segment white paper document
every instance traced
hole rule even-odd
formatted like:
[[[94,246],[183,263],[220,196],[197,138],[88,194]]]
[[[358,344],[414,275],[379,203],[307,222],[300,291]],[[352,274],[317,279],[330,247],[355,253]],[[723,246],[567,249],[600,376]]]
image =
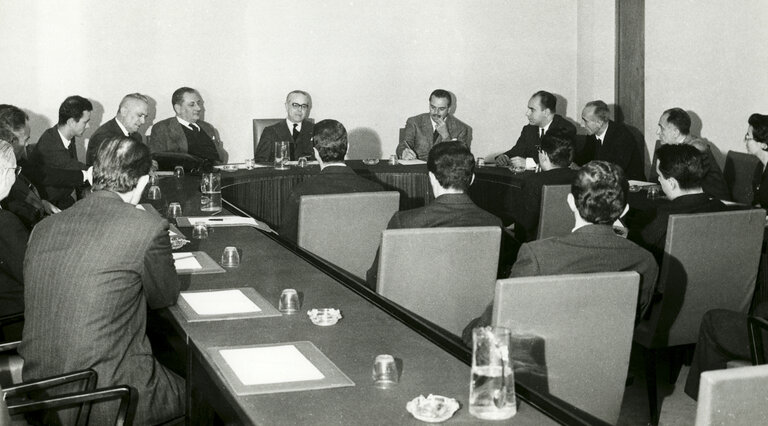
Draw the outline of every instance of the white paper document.
[[[285,161],[286,166],[287,165],[294,166],[298,166],[298,160],[288,160],[290,161]],[[306,165],[315,165],[319,164],[318,161],[314,160],[310,161],[307,161]]]
[[[422,160],[416,159],[408,160],[402,159],[398,159],[398,164],[401,165],[413,165],[426,164],[426,162]]]
[[[159,171],[155,171],[155,175],[159,177],[169,177],[174,176],[174,171],[161,171],[157,170]]]
[[[322,372],[317,369],[294,345],[285,345],[281,346],[274,346],[220,350],[220,354],[244,385],[256,385],[291,382],[318,380],[325,378]]]
[[[189,222],[192,223],[203,222],[210,226],[230,226],[237,225],[256,226],[257,224],[256,220],[248,217],[234,216],[212,216],[210,217],[188,217]]]
[[[638,186],[640,187],[645,186],[649,186],[658,185],[658,183],[649,182],[637,180],[628,180],[628,184],[631,186]]]
[[[192,253],[186,252],[182,252],[178,253],[172,253],[176,270],[189,270],[202,269],[202,267]]]
[[[260,312],[261,310],[256,304],[238,289],[204,292],[192,292],[188,293],[182,292],[181,295],[194,311],[200,315],[216,315],[241,313]]]

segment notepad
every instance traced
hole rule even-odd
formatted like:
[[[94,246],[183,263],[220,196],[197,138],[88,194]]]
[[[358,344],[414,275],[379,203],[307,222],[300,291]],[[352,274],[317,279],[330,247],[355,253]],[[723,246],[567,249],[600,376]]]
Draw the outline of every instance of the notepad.
[[[399,165],[415,165],[426,164],[426,162],[422,160],[416,159],[407,160],[403,159],[399,159],[398,162]]]
[[[221,355],[243,385],[260,385],[278,383],[321,380],[326,376],[293,345],[274,346],[219,350]]]
[[[628,180],[628,184],[631,186],[636,186],[640,187],[647,186],[651,186],[658,185],[658,183],[649,182],[637,180]]]
[[[216,315],[261,312],[259,307],[238,289],[232,289],[230,290],[204,292],[180,293],[184,299],[197,314],[202,315]]]
[[[179,253],[172,253],[174,261],[174,265],[177,270],[189,270],[202,269],[202,266],[197,260],[192,253],[186,252],[181,252]]]

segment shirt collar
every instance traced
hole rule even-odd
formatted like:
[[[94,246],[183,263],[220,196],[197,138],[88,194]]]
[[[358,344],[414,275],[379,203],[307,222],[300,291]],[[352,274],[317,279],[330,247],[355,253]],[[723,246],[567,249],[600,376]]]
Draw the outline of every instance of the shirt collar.
[[[546,134],[549,128],[554,120],[554,116],[553,119],[547,124],[543,127],[540,128],[544,130],[544,132],[542,133]]]
[[[607,132],[609,123],[601,133],[595,135],[595,137],[599,139],[604,142],[605,140],[605,136]]]
[[[57,131],[64,146],[64,147],[68,149],[72,141],[71,139],[66,139],[65,137],[57,127]]]
[[[196,130],[191,127],[191,123],[185,120],[178,116],[176,116],[177,121],[182,125],[192,130]]]
[[[128,137],[130,134],[121,122],[116,117],[115,120],[118,125],[122,131],[125,136]]]
[[[295,123],[297,125],[296,128],[298,132],[301,132],[303,122],[293,123],[290,119],[286,118],[286,123],[289,130],[291,132],[293,131],[293,127]]]

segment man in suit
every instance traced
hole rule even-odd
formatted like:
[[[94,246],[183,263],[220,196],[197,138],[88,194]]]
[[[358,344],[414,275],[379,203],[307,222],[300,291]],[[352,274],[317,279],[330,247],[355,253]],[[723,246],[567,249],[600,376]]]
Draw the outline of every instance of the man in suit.
[[[467,193],[474,178],[474,158],[468,148],[461,142],[445,142],[433,146],[428,155],[427,165],[430,184],[435,198],[433,202],[424,207],[396,212],[387,225],[388,229],[483,226],[502,226],[499,218],[475,205]],[[378,268],[378,252],[367,274],[368,285],[375,290]]]
[[[587,103],[582,112],[582,119],[589,134],[586,138],[584,147],[581,151],[576,162],[581,165],[593,160],[599,160],[608,161],[620,166],[624,171],[627,179],[631,179],[645,181],[643,154],[626,125],[609,120],[610,112],[606,103],[600,100],[596,100]]]
[[[313,126],[314,156],[320,164],[320,173],[295,186],[285,201],[282,222],[280,229],[280,234],[283,238],[296,242],[298,235],[298,215],[301,196],[308,195],[333,194],[361,192],[369,192],[384,191],[383,187],[377,183],[359,176],[351,169],[344,164],[344,157],[348,148],[347,132],[343,125],[335,120],[322,120]]]
[[[452,96],[447,90],[437,89],[432,92],[429,98],[429,112],[408,118],[406,122],[404,139],[398,143],[396,150],[398,157],[407,160],[416,159],[427,160],[429,151],[434,145],[447,141],[460,141],[469,149],[471,145],[472,137],[471,128],[449,113],[452,106]]]
[[[160,217],[135,208],[148,181],[151,162],[149,149],[141,143],[124,136],[102,142],[96,155],[94,170],[94,192],[70,208],[38,224],[29,242],[25,264],[25,323],[19,353],[24,358],[23,379],[27,381],[88,368],[97,371],[97,388],[123,384],[132,387],[133,424],[157,424],[184,414],[184,380],[157,363],[145,332],[147,309],[157,309],[173,305],[179,296],[179,286],[171,254],[168,222]],[[108,424],[114,414],[110,403],[95,403],[90,414],[90,424]]]
[[[574,158],[574,148],[572,140],[547,135],[543,135],[538,154],[538,161],[541,171],[526,178],[522,183],[521,190],[522,196],[520,201],[514,205],[512,212],[513,219],[515,223],[515,237],[521,241],[529,241],[536,238],[539,219],[543,187],[547,185],[557,185],[572,184],[577,172],[569,167]]]
[[[496,157],[496,164],[502,166],[509,166],[531,168],[535,168],[538,157],[538,152],[536,146],[540,144],[540,140],[545,134],[573,141],[576,133],[575,126],[559,115],[555,113],[557,101],[554,95],[545,91],[538,91],[529,100],[526,114],[529,124],[523,127],[515,146],[508,151]]]
[[[89,167],[77,159],[77,152],[75,138],[81,137],[89,127],[91,112],[93,108],[90,101],[80,96],[70,96],[64,100],[59,109],[57,125],[48,129],[42,134],[30,156],[30,162],[37,167],[51,167],[69,170],[86,171]],[[82,189],[83,185],[82,179],[77,185],[65,187],[54,185],[39,185],[41,197],[51,202],[60,209],[64,209],[75,203],[76,194],[73,198],[73,191]]]
[[[137,93],[133,93],[124,96],[119,105],[117,115],[112,119],[101,125],[93,134],[88,145],[86,155],[86,165],[93,165],[96,155],[100,146],[104,141],[112,139],[116,137],[128,137],[138,142],[143,143],[143,137],[138,131],[140,127],[144,124],[148,115],[149,107],[149,99],[144,95]]]
[[[703,153],[705,173],[702,182],[703,191],[713,197],[722,200],[731,200],[730,193],[724,179],[722,171],[714,156],[708,143],[702,139],[690,134],[691,120],[689,114],[681,108],[672,108],[665,111],[659,119],[657,134],[661,144],[685,144],[693,146]],[[656,164],[654,164],[651,173],[651,181],[655,180],[658,176],[656,172]]]
[[[23,312],[24,308],[23,295],[23,262],[29,233],[19,219],[11,212],[0,208],[0,268],[0,316],[4,316]],[[16,179],[17,167],[12,145],[6,141],[14,136],[6,129],[0,127],[0,200],[5,199],[9,194]]]
[[[659,268],[651,253],[632,242],[617,235],[611,225],[628,209],[627,200],[628,185],[621,169],[613,163],[602,161],[592,161],[581,168],[572,184],[571,192],[567,197],[567,203],[574,214],[575,227],[571,234],[560,237],[553,237],[523,244],[510,274],[510,278],[519,277],[602,272],[637,271],[641,277],[636,316],[640,317],[650,304]],[[465,343],[471,342],[472,328],[490,325],[492,314],[492,303],[482,316],[472,321],[464,330],[463,337]]]
[[[702,181],[705,174],[704,159],[705,154],[701,152],[694,146],[685,144],[667,144],[662,146],[656,151],[658,180],[664,193],[671,202],[659,206],[655,212],[641,215],[633,221],[629,237],[652,252],[660,263],[663,256],[669,216],[675,214],[685,214],[715,212],[726,210],[726,206],[719,200],[711,197],[702,190]]]
[[[286,96],[285,107],[287,114],[286,120],[265,128],[260,137],[258,145],[254,153],[255,162],[272,162],[274,158],[274,143],[280,141],[288,141],[290,145],[289,153],[291,161],[303,157],[311,158],[314,154],[312,148],[313,123],[309,119],[312,106],[311,96],[307,92],[300,90],[294,90]]]
[[[202,98],[196,90],[188,87],[181,87],[172,94],[172,103],[176,116],[157,122],[152,128],[148,143],[152,153],[186,153],[198,158],[209,161],[213,164],[221,163],[224,156],[223,150],[215,129],[212,125],[201,119],[204,111]]]

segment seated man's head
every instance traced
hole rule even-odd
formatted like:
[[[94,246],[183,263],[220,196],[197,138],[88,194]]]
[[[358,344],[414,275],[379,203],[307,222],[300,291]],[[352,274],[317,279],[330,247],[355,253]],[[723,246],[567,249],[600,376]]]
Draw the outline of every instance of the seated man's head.
[[[307,92],[300,90],[294,90],[287,95],[285,105],[287,113],[287,118],[294,123],[300,123],[309,117],[312,106],[312,101],[311,96]]]
[[[138,131],[139,127],[145,123],[149,110],[149,99],[144,95],[137,93],[133,93],[127,95],[121,100],[116,118],[126,129],[130,133]]]
[[[675,107],[667,110],[663,113],[659,120],[657,134],[662,144],[681,143],[690,132],[691,120],[689,114],[683,109]]]
[[[172,93],[172,105],[176,114],[176,116],[190,123],[195,123],[202,118],[202,114],[204,110],[203,105],[204,103],[199,93],[194,89],[187,87],[181,87]]]
[[[14,138],[14,135],[6,129],[0,128],[0,200],[6,199],[16,179],[16,168],[17,166],[13,148],[13,146],[5,139]]]
[[[475,164],[473,155],[467,147],[461,142],[444,142],[434,145],[431,149],[428,155],[427,167],[429,172],[430,182],[432,186],[435,197],[447,193],[462,193],[467,192],[474,178],[473,172]]]
[[[326,119],[315,124],[313,128],[313,140],[315,157],[321,164],[325,163],[342,162],[347,152],[348,144],[346,128],[338,121],[330,119]]]
[[[574,158],[574,148],[573,143],[570,139],[547,135],[544,135],[540,142],[538,155],[541,168],[545,171],[557,168],[562,168],[569,167]]]
[[[757,113],[753,113],[748,120],[748,129],[745,135],[745,142],[748,153],[758,156],[763,155],[768,151],[768,115],[764,115]]]
[[[12,133],[16,137],[6,141],[12,144],[17,161],[26,155],[26,147],[30,138],[30,134],[29,117],[22,109],[12,105],[4,104],[0,106],[0,128],[4,128]]]
[[[441,120],[445,120],[449,113],[452,105],[452,98],[450,92],[443,89],[435,89],[430,95],[429,99],[430,111],[430,115],[434,121]]]
[[[75,136],[82,136],[88,128],[93,108],[92,104],[88,99],[75,95],[65,99],[60,106],[58,113],[58,125],[59,129],[65,137],[71,138]]]
[[[706,172],[703,163],[703,155],[695,146],[684,144],[668,144],[662,146],[656,151],[658,180],[661,185],[662,190],[669,199],[673,200],[681,195],[702,192],[701,183]]]
[[[626,212],[627,206],[627,199],[628,185],[621,167],[606,161],[590,161],[579,170],[575,179],[571,186],[571,193],[567,196],[567,201],[576,218],[576,225],[591,224],[598,224],[611,225]]]
[[[93,171],[93,191],[104,190],[114,192],[120,195],[127,202],[137,204],[148,181],[148,176],[152,163],[150,152],[147,146],[126,137],[117,137],[109,140],[101,144],[96,155]]]
[[[585,127],[590,135],[598,135],[605,130],[610,120],[610,111],[607,104],[601,100],[594,101],[588,102],[582,112],[582,120]]]
[[[538,91],[529,99],[526,115],[529,121],[529,124],[542,128],[549,124],[552,120],[555,114],[557,101],[556,97],[551,93],[544,91]]]

